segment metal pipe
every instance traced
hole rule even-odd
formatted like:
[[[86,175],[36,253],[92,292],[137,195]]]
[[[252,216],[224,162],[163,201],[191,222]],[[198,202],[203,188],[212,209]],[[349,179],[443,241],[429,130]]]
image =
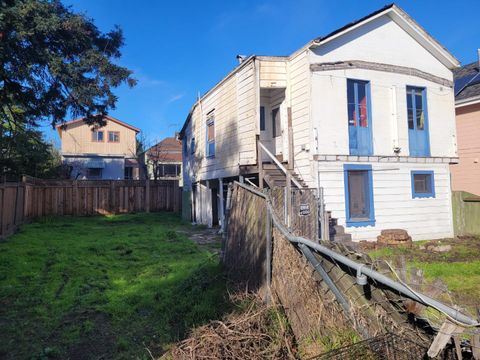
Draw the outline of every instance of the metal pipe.
[[[267,208],[271,213],[272,219],[274,224],[287,239],[291,242],[299,244],[303,244],[336,261],[356,271],[360,269],[361,273],[378,282],[421,304],[435,308],[444,313],[455,320],[470,326],[479,326],[478,322],[468,316],[461,313],[457,310],[434,299],[426,295],[418,293],[406,286],[376,271],[365,266],[365,264],[358,263],[324,246],[302,237],[292,235],[286,228],[277,218],[269,200],[266,195],[248,187],[243,184],[238,184],[242,187],[265,198],[266,200]]]

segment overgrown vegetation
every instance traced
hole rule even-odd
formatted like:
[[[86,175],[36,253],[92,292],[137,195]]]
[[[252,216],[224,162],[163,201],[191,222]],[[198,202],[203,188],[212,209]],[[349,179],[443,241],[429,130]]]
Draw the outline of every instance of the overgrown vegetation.
[[[447,286],[452,295],[454,301],[462,305],[469,307],[479,305],[480,291],[480,238],[476,237],[465,237],[461,238],[438,241],[424,241],[414,242],[411,248],[403,247],[387,247],[368,252],[372,258],[388,260],[393,263],[401,256],[405,257],[407,269],[414,267],[423,271],[424,277],[427,282],[431,282],[438,278],[442,280]]]
[[[188,239],[185,233],[192,232],[191,226],[183,222],[175,215],[168,213],[82,218],[49,218],[22,227],[18,233],[0,244],[0,332],[2,336],[0,343],[0,359],[43,359],[50,358],[67,359],[145,359],[162,354],[167,344],[183,338],[191,327],[199,326],[213,319],[219,319],[230,307],[226,294],[225,280],[217,256]]]

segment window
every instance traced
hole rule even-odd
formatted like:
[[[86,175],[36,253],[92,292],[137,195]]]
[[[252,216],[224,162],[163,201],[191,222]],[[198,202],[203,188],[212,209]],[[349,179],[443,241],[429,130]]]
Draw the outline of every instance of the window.
[[[272,135],[273,137],[277,137],[281,136],[281,132],[280,113],[279,108],[276,108],[272,110]]]
[[[354,165],[344,164],[344,171],[345,202],[346,206],[346,225],[355,227],[364,226],[374,226],[375,222],[373,192],[372,169],[370,165]]]
[[[206,156],[209,157],[214,157],[215,155],[215,126],[214,115],[210,114],[207,120],[206,125]]]
[[[406,91],[407,113],[407,117],[409,137],[409,146],[410,156],[430,156],[428,125],[428,117],[426,97],[426,88],[407,86]]]
[[[103,142],[104,140],[104,131],[93,130],[92,133],[92,141],[95,142]]]
[[[423,198],[430,197],[435,198],[434,177],[434,171],[411,171],[412,193],[412,198]]]
[[[127,180],[132,180],[133,178],[133,167],[125,167],[124,170],[124,179]]]
[[[261,131],[265,131],[265,108],[266,107],[262,106],[260,108],[260,129]]]
[[[87,171],[87,178],[90,179],[101,179],[102,177],[102,169],[100,168],[88,168]]]
[[[109,131],[108,134],[108,142],[119,142],[120,140],[120,133],[117,131]]]
[[[183,137],[182,141],[183,149],[182,147],[183,153],[184,156],[188,155],[188,154],[187,138]]]
[[[195,137],[192,137],[190,147],[190,153],[193,155],[195,152]]]
[[[370,91],[370,83],[367,81],[347,79],[347,105],[349,136],[350,155],[371,155],[373,151],[371,136]]]

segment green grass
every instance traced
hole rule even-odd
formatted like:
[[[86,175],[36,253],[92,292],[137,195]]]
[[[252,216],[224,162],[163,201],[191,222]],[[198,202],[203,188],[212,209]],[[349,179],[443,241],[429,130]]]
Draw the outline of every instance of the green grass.
[[[0,359],[43,359],[52,358],[67,359],[150,359],[146,347],[155,355],[160,355],[168,344],[185,336],[189,328],[219,317],[229,309],[223,272],[216,255],[192,242],[183,233],[192,230],[191,226],[181,221],[177,215],[165,213],[82,218],[49,218],[22,227],[19,232],[0,244]]]
[[[471,238],[465,239],[456,239],[431,242],[427,241],[415,242],[411,248],[401,247],[387,247],[369,252],[370,256],[375,259],[384,259],[393,263],[398,256],[404,256],[406,260],[407,268],[415,267],[422,270],[425,278],[427,282],[432,282],[439,277],[447,286],[453,297],[460,305],[464,305],[468,307],[478,305],[478,300],[480,297],[480,238]],[[435,252],[427,247],[428,246],[442,245],[447,244],[451,245],[451,250],[446,252]]]

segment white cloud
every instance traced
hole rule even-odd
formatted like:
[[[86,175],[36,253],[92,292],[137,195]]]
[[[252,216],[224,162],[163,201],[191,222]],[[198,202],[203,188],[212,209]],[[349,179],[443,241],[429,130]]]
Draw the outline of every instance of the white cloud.
[[[168,103],[171,103],[177,101],[181,99],[185,96],[185,93],[178,93],[180,94],[173,95],[168,101]]]

